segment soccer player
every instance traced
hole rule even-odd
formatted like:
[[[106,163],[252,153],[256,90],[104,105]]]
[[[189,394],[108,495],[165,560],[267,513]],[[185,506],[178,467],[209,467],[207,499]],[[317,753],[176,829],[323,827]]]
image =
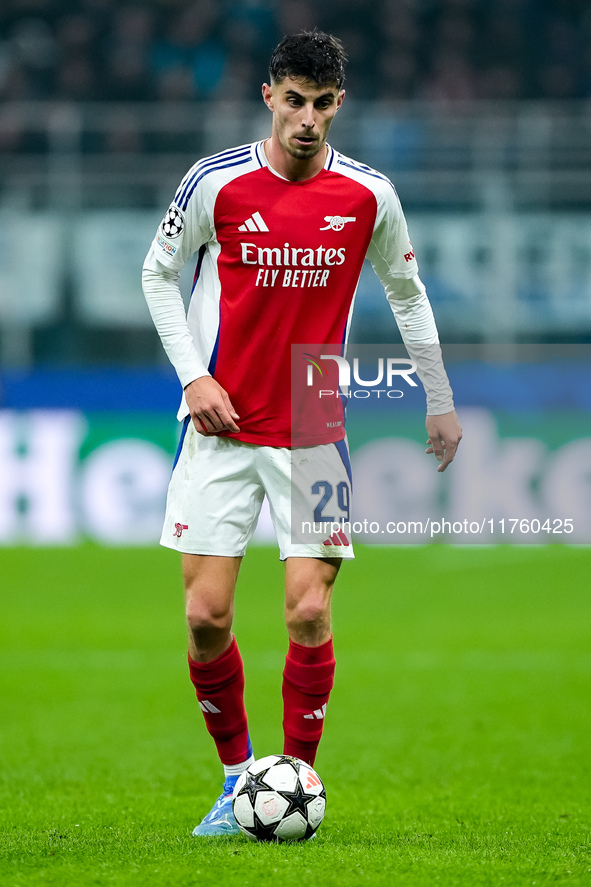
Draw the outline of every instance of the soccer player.
[[[189,671],[206,724],[215,742],[225,775],[222,793],[193,834],[200,836],[237,833],[230,797],[238,776],[253,760],[244,700],[244,669],[232,627],[235,587],[242,558],[267,495],[285,569],[285,614],[289,643],[283,677],[284,753],[314,762],[334,677],[330,608],[331,593],[342,560],[353,556],[348,538],[295,542],[291,530],[291,463],[296,452],[298,464],[321,468],[324,483],[350,491],[350,469],[342,420],[311,424],[295,449],[290,410],[290,345],[345,342],[354,295],[365,255],[369,257],[384,286],[405,343],[427,393],[428,453],[434,453],[443,472],[453,459],[462,434],[439,351],[437,332],[396,192],[387,177],[338,153],[326,141],[331,123],[344,102],[344,49],[334,37],[315,30],[284,38],[271,55],[269,83],[262,86],[263,100],[273,115],[270,138],[224,151],[196,163],[184,177],[151,245],[143,270],[143,289],[157,330],[185,391],[178,417],[184,424],[168,496],[161,543],[182,552],[189,645]],[[186,315],[178,285],[179,272],[195,252],[198,256],[190,306]]]

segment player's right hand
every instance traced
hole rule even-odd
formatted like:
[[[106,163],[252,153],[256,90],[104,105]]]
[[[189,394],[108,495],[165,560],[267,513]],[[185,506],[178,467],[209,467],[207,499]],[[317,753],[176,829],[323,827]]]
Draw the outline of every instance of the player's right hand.
[[[239,432],[240,428],[234,420],[239,419],[239,415],[235,411],[228,394],[216,380],[209,376],[203,376],[188,384],[184,390],[185,396],[196,431],[201,434],[206,435],[218,434],[223,431]]]

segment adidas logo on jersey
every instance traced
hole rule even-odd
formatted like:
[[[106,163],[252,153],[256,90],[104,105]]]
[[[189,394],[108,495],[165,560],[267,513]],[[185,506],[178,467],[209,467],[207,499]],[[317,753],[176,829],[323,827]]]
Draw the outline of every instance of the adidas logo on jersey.
[[[268,232],[269,230],[260,213],[257,210],[251,217],[247,219],[243,225],[239,226],[238,230],[242,232],[246,231],[255,232],[255,231],[262,232]]]

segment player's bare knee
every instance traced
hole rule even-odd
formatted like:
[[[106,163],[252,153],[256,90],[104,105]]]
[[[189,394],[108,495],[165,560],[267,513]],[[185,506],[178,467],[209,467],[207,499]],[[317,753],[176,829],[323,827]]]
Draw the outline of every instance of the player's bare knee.
[[[189,599],[186,606],[186,620],[190,631],[195,636],[230,631],[232,623],[232,609],[216,602],[205,602],[201,600]]]
[[[317,593],[306,595],[291,606],[286,606],[286,623],[288,630],[303,629],[311,629],[323,625],[330,620],[330,614],[329,603],[324,594]]]

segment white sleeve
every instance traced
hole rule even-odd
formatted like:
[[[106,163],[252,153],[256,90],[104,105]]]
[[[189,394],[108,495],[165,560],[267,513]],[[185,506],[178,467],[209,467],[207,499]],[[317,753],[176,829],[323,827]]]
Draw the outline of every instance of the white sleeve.
[[[196,347],[187,322],[187,317],[178,282],[181,270],[194,253],[211,238],[212,222],[208,210],[209,202],[202,186],[194,189],[186,200],[172,203],[161,222],[145,259],[142,274],[142,284],[144,293],[152,318],[165,350],[184,388],[192,381],[209,373]],[[193,167],[182,182],[189,180],[195,168]]]
[[[197,352],[188,326],[185,309],[178,282],[180,272],[167,269],[157,258],[152,247],[142,271],[142,284],[144,293],[152,318],[165,350],[178,375],[183,388],[196,379],[209,374]]]
[[[454,410],[453,397],[443,362],[435,320],[424,286],[418,275],[418,268],[413,248],[409,238],[405,219],[396,193],[392,187],[379,202],[375,228],[368,252],[368,256],[384,288],[403,340],[410,357],[417,364],[417,373],[426,391],[428,415],[440,415]]]

